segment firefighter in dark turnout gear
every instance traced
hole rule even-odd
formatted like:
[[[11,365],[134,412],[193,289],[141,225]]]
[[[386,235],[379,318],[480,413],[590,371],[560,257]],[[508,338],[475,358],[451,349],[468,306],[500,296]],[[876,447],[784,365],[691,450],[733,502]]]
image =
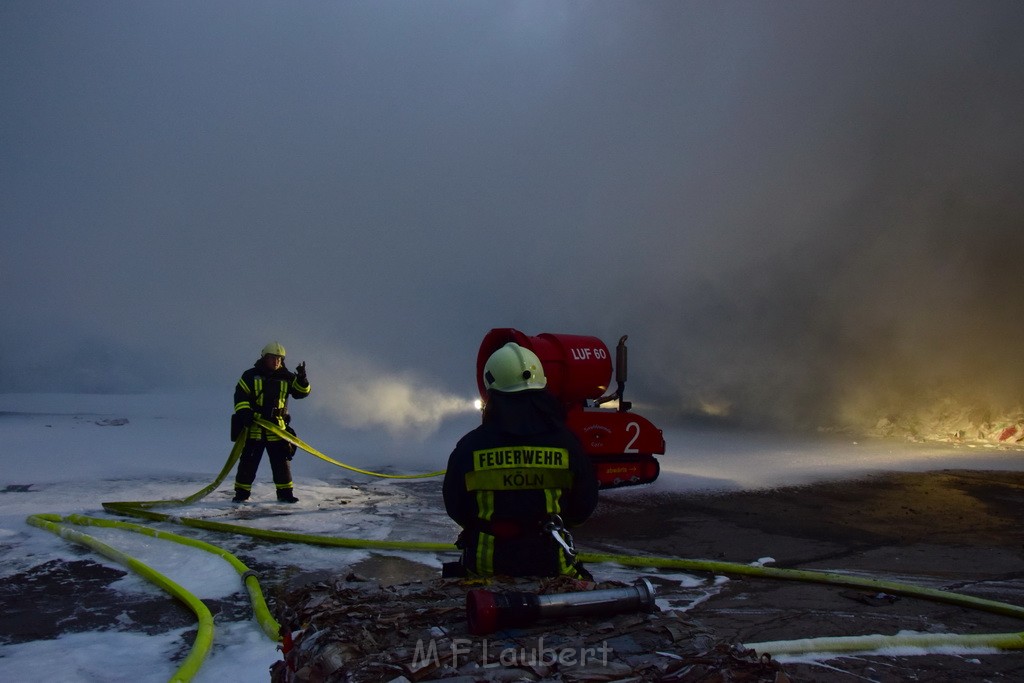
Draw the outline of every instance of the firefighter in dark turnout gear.
[[[562,529],[583,523],[596,508],[598,491],[597,475],[574,434],[565,427],[563,408],[545,388],[547,383],[541,362],[533,352],[512,342],[495,351],[484,366],[484,380],[488,395],[481,425],[463,437],[450,455],[442,490],[447,513],[463,530],[456,544],[463,550],[459,566],[446,566],[446,575],[568,576],[590,578],[571,552],[571,540]]]
[[[272,342],[264,347],[261,358],[255,362],[254,366],[243,373],[234,390],[235,416],[238,427],[247,431],[247,441],[241,454],[234,484],[234,502],[243,502],[249,498],[263,452],[266,449],[270,463],[278,501],[292,503],[299,501],[294,495],[290,464],[294,449],[293,445],[254,423],[254,415],[289,431],[288,398],[302,399],[310,394],[311,388],[306,375],[305,362],[299,363],[294,374],[284,366],[285,349],[280,343]]]

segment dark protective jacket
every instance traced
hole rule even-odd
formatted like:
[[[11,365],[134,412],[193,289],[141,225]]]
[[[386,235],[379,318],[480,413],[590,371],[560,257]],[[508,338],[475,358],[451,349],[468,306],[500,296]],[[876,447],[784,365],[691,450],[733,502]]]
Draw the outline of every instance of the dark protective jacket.
[[[462,437],[451,454],[442,488],[447,514],[464,529],[457,544],[463,549],[462,564],[471,575],[543,576],[574,575],[571,560],[543,525],[558,514],[568,528],[586,521],[597,505],[598,478],[576,437],[564,426],[559,403],[544,390],[503,394],[491,392],[482,425]]]
[[[237,384],[234,393],[234,412],[243,417],[243,423],[251,422],[252,415],[258,416],[284,429],[289,419],[287,408],[288,398],[303,399],[311,393],[311,387],[308,381],[304,382],[284,366],[273,372],[268,371],[261,358],[249,369],[244,372]],[[249,439],[265,439],[269,441],[278,441],[280,437],[266,431],[256,423],[249,427]]]

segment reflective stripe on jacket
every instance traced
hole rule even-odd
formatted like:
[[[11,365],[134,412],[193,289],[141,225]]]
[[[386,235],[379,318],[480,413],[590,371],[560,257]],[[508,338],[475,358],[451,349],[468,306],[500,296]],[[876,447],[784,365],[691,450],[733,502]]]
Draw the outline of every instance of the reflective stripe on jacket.
[[[561,548],[542,527],[556,513],[569,525],[581,524],[592,512],[597,502],[597,480],[593,468],[574,435],[564,428],[533,434],[507,435],[486,422],[461,439],[450,456],[443,486],[444,501],[448,515],[464,529],[460,538],[465,568],[473,574],[548,575],[571,574],[574,570]]]
[[[252,410],[253,414],[275,424],[282,429],[286,427],[287,403],[289,398],[302,399],[310,394],[312,388],[308,382],[302,383],[295,374],[283,367],[269,374],[261,359],[254,366],[243,373],[236,386],[234,393],[234,412],[245,410]],[[280,437],[263,429],[258,425],[254,424],[250,427],[249,438],[277,441]]]

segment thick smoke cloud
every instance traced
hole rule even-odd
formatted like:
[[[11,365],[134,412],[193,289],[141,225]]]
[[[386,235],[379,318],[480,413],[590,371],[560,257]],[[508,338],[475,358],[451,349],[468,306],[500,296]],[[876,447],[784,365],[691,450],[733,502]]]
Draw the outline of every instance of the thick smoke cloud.
[[[1017,265],[1024,241],[1020,184],[1024,177],[1022,159],[1022,55],[1008,35],[1009,19],[987,4],[978,15],[965,15],[961,4],[944,16],[938,7],[903,6],[896,16],[869,5],[861,11],[818,17],[769,10],[774,36],[743,64],[734,116],[744,121],[713,158],[709,175],[684,194],[694,206],[658,204],[651,218],[671,215],[698,220],[698,226],[679,224],[680,238],[661,270],[646,270],[663,281],[628,327],[657,351],[662,380],[644,390],[685,413],[728,416],[740,421],[802,427],[841,424],[870,425],[882,417],[898,417],[946,400],[982,415],[1019,408],[1023,374],[1016,356],[1024,335],[1018,308],[1024,279]]]
[[[1024,47],[1018,37],[1024,10],[1015,2],[593,3],[39,3],[17,0],[0,7],[0,121],[0,224],[3,228],[0,380],[6,390],[145,391],[177,386],[225,392],[271,338],[287,344],[290,361],[307,360],[323,406],[354,425],[420,431],[465,408],[473,393],[476,346],[490,327],[596,335],[611,346],[622,333],[631,336],[630,397],[667,418],[712,415],[747,423],[802,427],[874,420],[949,400],[984,413],[1016,408],[1024,374],[1016,355],[1024,343],[1021,314],[1024,162]]]

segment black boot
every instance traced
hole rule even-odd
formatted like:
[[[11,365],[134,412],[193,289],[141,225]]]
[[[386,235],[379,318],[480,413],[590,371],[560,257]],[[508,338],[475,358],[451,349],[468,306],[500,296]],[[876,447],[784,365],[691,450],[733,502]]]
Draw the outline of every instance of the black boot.
[[[277,491],[277,497],[279,502],[288,503],[297,503],[299,499],[295,497],[293,493],[293,489],[281,489]]]
[[[246,501],[250,496],[250,492],[244,489],[236,488],[234,496],[231,502],[237,503],[241,503]]]

